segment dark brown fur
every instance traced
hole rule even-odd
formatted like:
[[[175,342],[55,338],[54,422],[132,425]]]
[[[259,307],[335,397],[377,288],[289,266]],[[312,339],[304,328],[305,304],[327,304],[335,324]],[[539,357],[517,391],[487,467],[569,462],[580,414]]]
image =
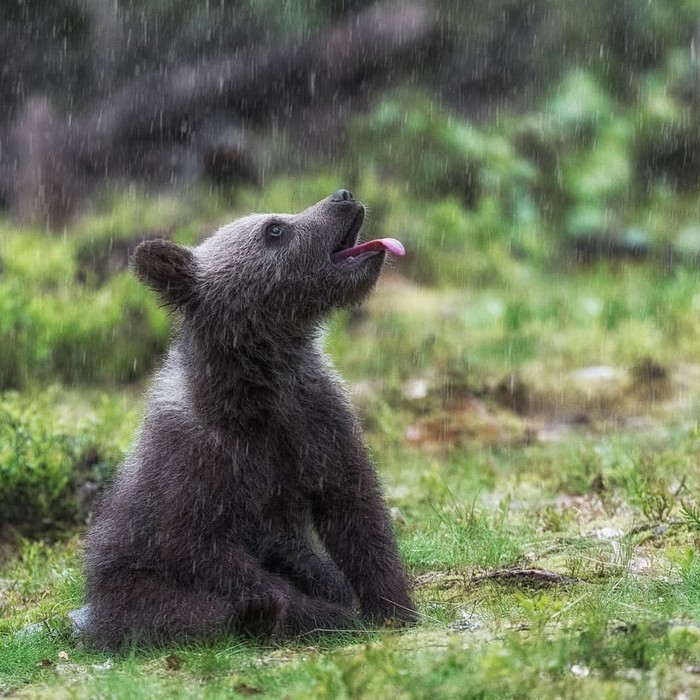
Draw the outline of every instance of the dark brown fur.
[[[384,259],[383,251],[357,264],[333,266],[329,255],[363,216],[363,206],[351,199],[333,196],[296,215],[254,215],[228,225],[195,249],[163,241],[147,241],[136,250],[132,264],[139,277],[182,313],[181,322],[165,364],[155,379],[140,435],[102,506],[86,542],[86,562],[90,639],[100,647],[117,648],[130,640],[157,643],[236,631],[282,639],[309,632],[350,628],[361,622],[412,621],[416,618],[387,509],[357,421],[343,387],[317,343],[319,325],[332,309],[359,302],[374,286]],[[270,223],[282,226],[282,236],[269,235]]]

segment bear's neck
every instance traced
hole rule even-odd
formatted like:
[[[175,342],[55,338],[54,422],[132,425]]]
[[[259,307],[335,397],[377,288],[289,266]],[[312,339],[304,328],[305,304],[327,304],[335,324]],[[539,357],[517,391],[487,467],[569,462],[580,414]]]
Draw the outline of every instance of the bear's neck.
[[[308,378],[310,366],[318,366],[319,353],[314,335],[307,333],[296,335],[288,333],[283,336],[268,334],[259,334],[233,346],[209,342],[200,335],[181,335],[176,344],[188,385],[188,390],[196,412],[207,422],[225,425],[232,421],[255,420],[255,413],[266,413],[285,397],[295,393],[297,385]]]

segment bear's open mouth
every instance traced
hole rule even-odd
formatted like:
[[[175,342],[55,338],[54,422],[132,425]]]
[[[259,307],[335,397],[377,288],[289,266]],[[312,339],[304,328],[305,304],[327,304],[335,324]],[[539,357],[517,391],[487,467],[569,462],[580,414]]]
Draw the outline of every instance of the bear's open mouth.
[[[397,256],[402,256],[406,253],[403,246],[398,240],[391,238],[377,239],[367,242],[358,244],[357,242],[364,219],[364,208],[361,208],[355,217],[341,243],[331,254],[331,261],[335,264],[345,263],[347,264],[360,262],[387,250]]]

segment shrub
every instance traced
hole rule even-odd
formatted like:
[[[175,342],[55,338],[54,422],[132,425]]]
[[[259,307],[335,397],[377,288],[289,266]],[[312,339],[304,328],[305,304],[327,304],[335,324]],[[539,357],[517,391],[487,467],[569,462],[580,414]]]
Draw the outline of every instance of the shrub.
[[[30,401],[13,394],[4,394],[0,399],[0,527],[11,526],[26,535],[35,535],[74,524],[86,515],[85,494],[80,490],[84,483],[90,482],[93,487],[89,491],[93,494],[108,476],[119,457],[119,449],[100,440],[96,429],[85,424],[69,429],[57,422],[44,397]]]

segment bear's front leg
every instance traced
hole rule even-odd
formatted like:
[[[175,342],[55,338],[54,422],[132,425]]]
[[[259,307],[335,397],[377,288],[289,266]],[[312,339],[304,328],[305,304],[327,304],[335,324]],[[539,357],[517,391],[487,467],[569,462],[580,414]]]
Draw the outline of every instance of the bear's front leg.
[[[394,620],[410,623],[417,620],[417,613],[409,592],[409,584],[400,559],[392,523],[371,462],[363,446],[357,446],[354,454],[347,455],[341,467],[343,478],[325,490],[315,503],[315,526],[333,560],[345,574],[359,597],[363,616],[375,622]]]
[[[353,604],[354,594],[346,578],[327,553],[317,552],[306,537],[285,533],[281,533],[269,538],[262,549],[261,557],[262,565],[268,570],[285,577],[296,587],[313,598],[318,598],[350,608]]]

